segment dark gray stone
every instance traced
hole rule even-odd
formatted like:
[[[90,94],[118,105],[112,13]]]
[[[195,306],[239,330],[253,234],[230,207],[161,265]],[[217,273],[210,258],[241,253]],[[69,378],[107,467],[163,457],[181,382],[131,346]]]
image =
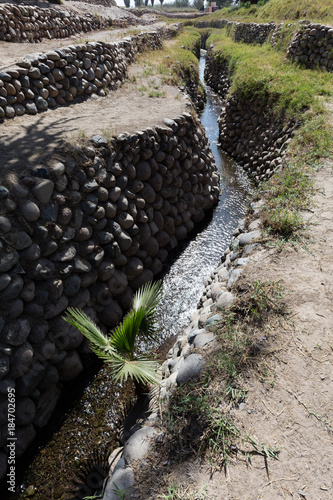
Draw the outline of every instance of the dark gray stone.
[[[58,300],[56,304],[53,304],[49,303],[45,305],[44,310],[44,315],[45,319],[50,319],[55,317],[62,313],[67,307],[68,305],[68,300],[65,296],[61,296],[59,300]]]
[[[76,351],[72,351],[67,354],[66,358],[62,361],[56,366],[59,374],[59,379],[62,381],[68,381],[73,379],[81,373],[83,369],[82,363],[78,354]]]
[[[19,255],[17,251],[12,249],[6,249],[8,250],[1,249],[0,252],[0,273],[5,272],[9,270],[15,265],[18,263],[19,259]]]
[[[0,299],[3,300],[9,300],[16,299],[19,295],[22,289],[24,284],[23,280],[20,275],[14,274],[11,277],[11,281],[4,291],[0,292]]]
[[[133,470],[129,467],[121,469],[120,468],[114,472],[113,477],[109,478],[104,493],[103,500],[119,500],[119,491],[127,491],[130,487],[134,485],[134,475]]]
[[[215,327],[221,320],[222,318],[220,314],[216,314],[208,318],[208,319],[205,324],[205,329],[208,330],[211,328]]]
[[[8,274],[2,273],[4,274],[0,275],[0,291],[2,291],[8,287],[11,282],[11,276]]]
[[[81,285],[81,279],[79,275],[77,274],[72,274],[71,276],[64,280],[63,284],[64,286],[64,291],[65,295],[70,297],[75,295],[79,292]]]
[[[0,217],[0,231],[4,232],[2,233],[7,233],[11,231],[12,225],[10,221],[7,217],[1,216]],[[1,192],[0,194],[0,200],[1,198]],[[1,186],[0,188],[1,190]]]
[[[72,245],[68,245],[70,246],[65,246],[61,247],[61,250],[54,255],[52,259],[53,261],[58,262],[68,262],[73,260],[77,253],[76,248]]]
[[[38,207],[34,202],[28,201],[21,207],[21,210],[22,214],[26,221],[31,222],[35,222],[40,216],[40,211]]]
[[[158,432],[156,428],[150,427],[143,427],[137,431],[129,438],[124,447],[123,453],[123,457],[127,465],[136,460],[141,460],[145,458],[149,452],[150,447],[154,438]]]
[[[189,380],[198,376],[204,368],[205,363],[203,359],[200,355],[196,354],[190,354],[185,360],[183,364],[180,368],[177,375],[176,382],[178,386],[185,384]]]
[[[36,412],[36,408],[35,403],[29,397],[18,398],[16,405],[16,425],[27,425],[32,423],[34,419]]]
[[[37,386],[43,379],[46,369],[46,362],[42,363],[41,361],[37,360],[29,370],[21,377],[17,379],[16,384],[16,389],[17,395],[22,396],[29,396]]]
[[[31,328],[28,319],[19,319],[14,323],[10,323],[6,324],[1,334],[1,338],[3,342],[5,342],[10,345],[19,346],[23,344],[26,340],[30,332]]]
[[[10,362],[8,357],[0,357],[0,379],[1,379],[8,373],[10,365]]]
[[[39,112],[38,111],[36,104],[32,102],[29,102],[25,104],[26,112],[31,115],[35,115]]]
[[[38,244],[36,243],[32,243],[32,245],[28,248],[21,252],[21,255],[22,259],[34,261],[38,259],[39,258],[41,254],[41,250]]]
[[[49,202],[54,189],[54,183],[48,179],[44,179],[40,181],[32,188],[32,192],[36,199],[37,198],[39,202],[43,204],[47,204]]]
[[[30,236],[26,233],[22,231],[17,231],[19,232],[13,232],[9,233],[6,237],[6,240],[17,250],[22,250],[29,247],[32,243]]]
[[[91,142],[96,146],[98,147],[107,146],[107,139],[103,137],[100,135],[96,135],[91,138]]]
[[[40,260],[33,264],[31,270],[31,278],[38,280],[42,280],[50,278],[54,273],[55,271],[55,266],[53,262],[47,259],[40,259]]]
[[[51,201],[47,204],[42,207],[41,211],[41,215],[44,221],[47,222],[56,222],[57,220],[58,215],[59,207]]]
[[[7,198],[9,194],[9,193],[8,189],[3,186],[0,186],[0,200],[3,199]]]
[[[215,336],[213,333],[204,331],[196,336],[194,339],[193,343],[194,347],[199,348],[203,347],[208,344],[215,340]]]
[[[241,234],[239,237],[239,246],[241,247],[245,246],[249,244],[254,240],[260,238],[261,234],[261,231],[257,230]]]

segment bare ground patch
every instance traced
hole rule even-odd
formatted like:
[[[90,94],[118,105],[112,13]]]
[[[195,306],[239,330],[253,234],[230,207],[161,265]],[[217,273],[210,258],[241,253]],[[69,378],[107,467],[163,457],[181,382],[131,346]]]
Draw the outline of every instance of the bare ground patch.
[[[182,459],[173,460],[171,454],[157,452],[157,456],[149,468],[150,481],[141,481],[137,491],[138,499],[217,499],[244,500],[286,498],[325,500],[333,498],[332,464],[333,424],[333,338],[332,334],[333,316],[332,298],[333,290],[333,174],[332,163],[327,161],[325,165],[313,175],[316,189],[306,245],[295,247],[287,246],[281,250],[275,247],[263,246],[255,263],[246,271],[244,279],[249,283],[278,281],[284,286],[286,306],[291,312],[288,319],[275,327],[269,322],[262,331],[262,335],[268,338],[269,348],[259,371],[250,371],[244,379],[246,394],[245,402],[221,409],[238,429],[250,436],[257,442],[279,450],[278,460],[256,453],[248,455],[242,453],[241,446],[234,437],[229,442],[230,453],[228,467],[211,467],[208,454],[195,457],[184,445]]]

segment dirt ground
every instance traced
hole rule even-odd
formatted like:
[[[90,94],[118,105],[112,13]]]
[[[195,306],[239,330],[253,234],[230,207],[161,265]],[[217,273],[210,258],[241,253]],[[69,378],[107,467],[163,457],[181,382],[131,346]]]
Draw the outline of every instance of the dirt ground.
[[[259,441],[280,449],[279,461],[271,459],[266,470],[263,458],[253,456],[251,468],[236,460],[230,467],[227,476],[218,473],[210,480],[206,470],[197,467],[194,474],[199,485],[206,485],[207,498],[237,500],[244,500],[286,498],[305,498],[311,500],[333,499],[333,370],[333,339],[332,335],[333,313],[333,164],[327,162],[326,166],[317,172],[314,177],[316,190],[313,212],[309,212],[309,242],[305,248],[284,250],[280,253],[276,249],[264,250],[257,265],[252,267],[249,273],[259,281],[280,280],[288,294],[288,305],[292,312],[292,320],[284,330],[278,331],[270,368],[273,377],[271,384],[259,382],[254,376],[248,383],[246,403],[243,410],[235,410],[234,415],[237,425],[242,427]]]
[[[313,207],[304,213],[304,219],[308,219],[307,238],[304,245],[297,247],[287,246],[281,250],[274,247],[263,246],[255,261],[244,273],[242,277],[246,282],[280,282],[284,288],[287,307],[290,313],[288,320],[278,327],[261,332],[270,338],[270,353],[265,359],[267,366],[264,377],[254,373],[247,379],[243,387],[247,393],[245,402],[229,412],[229,417],[234,425],[258,443],[279,451],[278,460],[252,454],[249,462],[240,451],[230,460],[227,468],[213,473],[209,462],[191,459],[180,463],[162,463],[161,456],[151,468],[149,494],[144,489],[144,481],[137,486],[138,498],[142,500],[257,500],[292,499],[333,500],[333,370],[333,339],[332,335],[333,315],[333,162],[327,161],[324,167],[313,175],[316,190]]]

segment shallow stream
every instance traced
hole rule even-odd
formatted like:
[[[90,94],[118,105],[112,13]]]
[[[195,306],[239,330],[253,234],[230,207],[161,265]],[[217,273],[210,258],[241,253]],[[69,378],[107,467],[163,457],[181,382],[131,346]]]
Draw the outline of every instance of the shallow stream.
[[[103,479],[106,455],[116,444],[117,429],[123,418],[125,402],[131,395],[131,389],[113,385],[110,379],[110,373],[107,367],[103,367],[83,392],[82,396],[62,420],[60,429],[53,433],[45,447],[40,449],[21,482],[20,492],[31,485],[38,489],[33,497],[39,500],[55,498],[82,498],[94,492],[94,485],[98,486],[99,477]],[[243,170],[218,147],[218,127],[217,122],[222,106],[221,100],[210,88],[206,88],[207,94],[207,103],[201,115],[201,120],[206,130],[214,157],[221,176],[221,196],[210,221],[206,225],[194,238],[184,244],[163,276],[163,297],[158,310],[158,319],[161,332],[160,344],[178,333],[188,324],[203,291],[204,283],[218,264],[223,253],[228,245],[239,220],[245,213],[252,194],[252,184]],[[200,74],[202,82],[205,63],[204,55],[200,61]],[[73,471],[76,472],[77,479],[73,480]],[[19,492],[17,498],[23,498]]]

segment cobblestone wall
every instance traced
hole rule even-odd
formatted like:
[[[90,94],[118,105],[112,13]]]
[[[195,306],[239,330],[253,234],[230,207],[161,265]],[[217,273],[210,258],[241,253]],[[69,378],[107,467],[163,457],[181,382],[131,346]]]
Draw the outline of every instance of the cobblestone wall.
[[[276,117],[271,116],[268,109],[262,107],[262,103],[251,100],[242,102],[234,95],[228,97],[229,84],[229,75],[228,62],[211,48],[208,52],[205,73],[205,81],[226,100],[219,119],[220,141],[222,149],[236,159],[257,183],[268,178],[281,167],[285,150],[296,128],[296,124],[292,122],[287,123]]]
[[[98,19],[89,13],[83,16],[76,15],[72,12],[51,8],[44,9],[29,5],[19,5],[5,4],[0,6],[0,41],[17,42],[38,42],[43,39],[64,38],[80,33],[101,29],[106,29],[109,25],[108,19]]]
[[[119,322],[124,311],[130,307],[134,291],[161,271],[170,251],[194,229],[195,225],[217,201],[219,194],[219,178],[204,130],[199,120],[186,112],[173,120],[167,119],[164,126],[158,126],[131,135],[122,134],[109,142],[96,135],[86,147],[69,147],[56,153],[65,159],[60,162],[55,160],[22,176],[17,180],[0,186],[0,444],[0,477],[6,471],[7,405],[7,389],[14,386],[16,393],[16,455],[21,456],[35,438],[36,428],[45,426],[60,396],[60,386],[78,375],[83,369],[81,354],[89,352],[81,334],[62,320],[62,315],[68,306],[81,308],[103,328],[111,328]]]
[[[89,96],[95,93],[99,95],[105,95],[105,89],[115,89],[126,77],[128,64],[133,61],[137,53],[147,49],[152,50],[162,47],[162,38],[168,38],[177,34],[178,26],[172,26],[167,28],[160,28],[154,31],[126,38],[117,43],[89,42],[84,44],[72,45],[59,49],[49,51],[44,54],[39,53],[28,56],[14,66],[0,73],[0,119],[6,119],[27,114],[35,114],[63,104],[74,102],[81,96]]]
[[[318,67],[325,70],[333,71],[333,27],[319,24],[310,23],[303,26],[297,31],[290,44],[287,51],[287,57],[297,62],[301,63],[310,68]]]

